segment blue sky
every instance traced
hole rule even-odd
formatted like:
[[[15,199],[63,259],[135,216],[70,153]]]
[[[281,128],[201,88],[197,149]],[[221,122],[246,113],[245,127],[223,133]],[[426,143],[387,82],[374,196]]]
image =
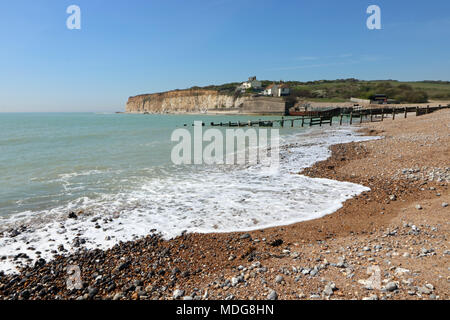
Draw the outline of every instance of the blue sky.
[[[415,1],[397,0],[325,0],[258,0],[69,0],[0,0],[0,112],[55,111],[123,111],[127,98],[132,95],[245,80],[249,76],[255,75],[260,79],[301,81],[343,78],[417,80],[450,80],[450,0]],[[366,27],[367,7],[374,4],[381,7],[382,30],[370,30]],[[81,30],[66,29],[67,7],[74,4],[81,8]]]

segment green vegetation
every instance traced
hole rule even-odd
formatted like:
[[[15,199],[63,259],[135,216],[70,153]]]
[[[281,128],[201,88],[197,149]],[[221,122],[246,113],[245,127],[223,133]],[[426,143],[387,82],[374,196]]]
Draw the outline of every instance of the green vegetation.
[[[424,103],[431,99],[446,99],[450,98],[450,83],[443,86],[439,90],[435,90],[434,84],[428,84],[421,86],[419,82],[415,83],[411,82],[401,82],[389,80],[387,81],[364,81],[353,79],[346,79],[344,80],[307,82],[305,83],[291,82],[287,83],[291,86],[292,95],[300,98],[312,100],[319,99],[323,101],[348,101],[351,97],[365,99],[372,99],[377,94],[385,94],[388,98],[396,101],[400,103]]]
[[[241,85],[241,83],[233,82],[235,83],[230,83],[219,85],[212,85],[204,87],[193,87],[190,89],[194,89],[213,90],[220,92],[218,93],[234,95],[235,92],[237,87]]]
[[[291,88],[291,98],[299,98],[311,101],[330,102],[343,102],[348,101],[351,97],[365,99],[371,99],[376,94],[385,94],[388,98],[396,101],[400,103],[423,103],[432,100],[450,100],[450,81],[431,81],[409,82],[403,82],[392,80],[382,80],[368,81],[353,79],[339,79],[337,80],[325,80],[305,82],[291,81],[284,82]],[[241,83],[230,83],[221,85],[213,85],[201,88],[194,87],[198,89],[216,90],[223,94],[240,95],[235,90]],[[262,80],[263,87],[266,87],[275,81]],[[280,83],[279,80],[274,83]]]

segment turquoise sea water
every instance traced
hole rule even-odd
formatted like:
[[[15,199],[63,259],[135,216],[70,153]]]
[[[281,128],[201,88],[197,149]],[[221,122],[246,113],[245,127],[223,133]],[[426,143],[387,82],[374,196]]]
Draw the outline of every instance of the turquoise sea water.
[[[95,197],[105,193],[115,193],[132,188],[144,178],[152,179],[164,174],[157,169],[173,170],[170,156],[172,147],[176,144],[170,141],[171,134],[175,128],[181,128],[186,124],[191,125],[194,120],[201,120],[206,123],[255,119],[255,117],[170,115],[88,114],[71,114],[61,113],[49,114],[32,113],[28,114],[0,114],[0,215],[4,216],[28,210],[37,210],[50,209],[83,196]]]

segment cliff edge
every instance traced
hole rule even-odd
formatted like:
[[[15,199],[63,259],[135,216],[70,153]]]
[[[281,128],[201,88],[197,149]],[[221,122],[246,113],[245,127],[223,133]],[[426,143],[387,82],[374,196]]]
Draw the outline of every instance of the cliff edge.
[[[187,90],[180,90],[151,94],[147,94],[130,97],[126,105],[126,113],[195,113],[211,111],[226,111],[240,108],[248,98],[219,93],[218,91],[201,89],[191,89]]]

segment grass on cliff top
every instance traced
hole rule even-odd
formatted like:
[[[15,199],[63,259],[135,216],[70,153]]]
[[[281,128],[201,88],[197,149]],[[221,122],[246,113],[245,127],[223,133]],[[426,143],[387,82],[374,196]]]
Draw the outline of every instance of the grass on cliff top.
[[[365,99],[370,99],[376,94],[386,94],[389,99],[394,99],[401,103],[423,103],[432,100],[450,100],[450,81],[430,81],[408,82],[402,82],[394,80],[381,80],[367,81],[355,79],[341,79],[337,80],[323,80],[306,82],[292,81],[284,82],[290,86],[292,96],[319,102],[343,102],[348,101],[351,97]],[[216,90],[223,94],[237,95],[236,90],[240,83],[235,82],[219,85],[212,85],[204,87],[194,87],[190,89],[197,89]],[[264,88],[275,81],[263,80],[262,84]]]

